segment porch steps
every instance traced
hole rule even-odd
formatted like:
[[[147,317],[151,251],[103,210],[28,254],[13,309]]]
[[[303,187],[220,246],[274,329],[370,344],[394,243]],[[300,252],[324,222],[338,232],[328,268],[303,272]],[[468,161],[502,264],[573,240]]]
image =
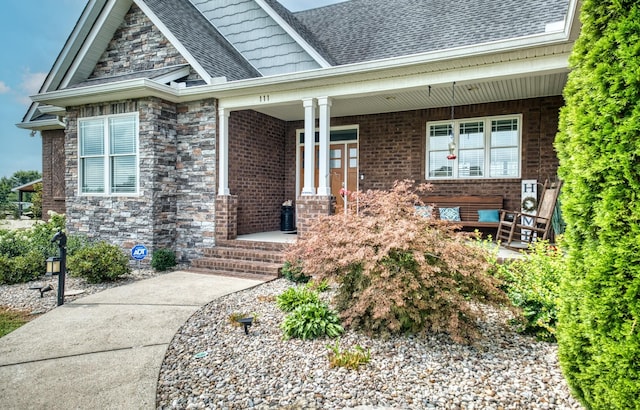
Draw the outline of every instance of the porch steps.
[[[279,243],[234,240],[230,241],[219,242],[217,246],[204,250],[204,256],[192,262],[191,270],[208,273],[242,277],[254,277],[274,279],[279,277],[284,260],[284,250],[287,244]]]

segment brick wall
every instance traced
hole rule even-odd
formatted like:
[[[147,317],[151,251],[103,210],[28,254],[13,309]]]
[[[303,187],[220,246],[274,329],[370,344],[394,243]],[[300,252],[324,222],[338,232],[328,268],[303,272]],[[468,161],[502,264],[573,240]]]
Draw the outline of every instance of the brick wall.
[[[238,196],[237,216],[238,220],[237,235],[260,232],[280,230],[280,215],[282,203],[287,199],[293,199],[294,196],[284,197],[285,165],[285,122],[254,111],[239,111],[230,113],[229,126],[229,186],[231,193]]]
[[[331,118],[331,126],[359,125],[360,172],[365,177],[360,182],[360,189],[389,189],[395,180],[407,178],[421,182],[425,181],[426,125],[427,121],[447,120],[451,114],[449,107],[382,114]],[[559,96],[523,100],[461,106],[455,108],[455,118],[467,118],[514,114],[523,114],[522,133],[522,178],[543,180],[555,176],[558,162],[553,146],[553,142],[557,131],[559,109],[563,104],[563,99]],[[440,195],[504,195],[506,208],[519,208],[520,179],[485,179],[477,180],[433,181],[434,193]],[[287,197],[295,195],[296,155],[295,131],[304,127],[303,121],[287,123],[286,167],[287,175],[285,190]]]
[[[41,132],[42,138],[42,173],[43,179],[42,202],[42,220],[49,220],[48,212],[51,211],[61,214],[66,213],[65,202],[65,153],[64,149],[65,139],[65,134],[64,130],[46,130]]]

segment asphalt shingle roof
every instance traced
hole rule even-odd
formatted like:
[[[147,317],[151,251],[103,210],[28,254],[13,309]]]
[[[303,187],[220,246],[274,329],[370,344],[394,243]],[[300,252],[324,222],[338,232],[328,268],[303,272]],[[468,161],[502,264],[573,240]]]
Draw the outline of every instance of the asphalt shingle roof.
[[[261,75],[210,23],[189,0],[145,0],[145,2],[173,34],[204,68],[211,77],[219,77],[226,76],[229,81],[260,77]]]
[[[564,20],[568,7],[568,0],[458,0],[454,2],[447,0],[353,0],[293,14],[298,19],[333,58],[338,65],[395,57],[471,45],[540,33],[544,33],[546,24]]]

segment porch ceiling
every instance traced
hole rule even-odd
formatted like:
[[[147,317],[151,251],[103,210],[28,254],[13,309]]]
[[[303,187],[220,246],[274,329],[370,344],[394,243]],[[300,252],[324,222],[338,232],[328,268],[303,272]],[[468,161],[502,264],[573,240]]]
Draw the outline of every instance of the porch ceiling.
[[[510,78],[487,82],[457,82],[455,86],[455,106],[464,105],[561,95],[567,79],[567,72],[561,72],[532,77]],[[338,117],[402,111],[450,106],[452,102],[452,87],[434,87],[430,89],[426,84],[423,88],[393,93],[391,92],[375,93],[364,95],[332,98],[331,117]],[[260,106],[251,109],[282,120],[293,121],[304,119],[304,110],[300,101],[288,104]]]

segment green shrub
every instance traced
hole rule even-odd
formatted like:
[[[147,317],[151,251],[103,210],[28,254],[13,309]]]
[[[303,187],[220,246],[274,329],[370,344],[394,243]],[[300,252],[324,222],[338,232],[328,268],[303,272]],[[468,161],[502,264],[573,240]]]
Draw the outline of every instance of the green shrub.
[[[5,282],[8,284],[21,283],[30,281],[36,279],[46,271],[46,264],[45,260],[40,252],[33,250],[25,254],[10,259],[10,263],[12,266],[12,271],[10,275],[5,277]]]
[[[327,279],[322,279],[324,280],[318,281],[310,280],[305,286],[306,288],[320,293],[328,291],[331,288]]]
[[[156,271],[165,271],[177,265],[175,253],[169,249],[159,249],[154,251],[152,256],[151,265]]]
[[[287,279],[293,282],[298,283],[306,283],[312,278],[304,274],[302,269],[302,265],[301,261],[290,262],[289,260],[285,261],[281,271],[282,275]]]
[[[0,284],[2,284],[6,283],[5,280],[5,276],[9,276],[11,273],[12,268],[12,264],[10,262],[10,258],[1,254],[0,255]]]
[[[576,397],[589,409],[640,409],[640,210],[640,167],[637,162],[640,149],[640,63],[638,48],[640,41],[640,4],[636,1],[584,0],[581,7],[581,32],[574,47],[570,62],[572,68],[564,92],[566,105],[560,112],[560,124],[555,146],[560,160],[559,174],[563,178],[562,211],[566,224],[567,268],[560,285],[560,304],[557,332],[559,360],[566,378]]]
[[[333,338],[342,334],[344,330],[340,324],[340,320],[337,314],[333,311],[324,303],[318,302],[314,302],[301,305],[297,307],[284,318],[281,328],[284,332],[285,339],[294,338],[299,338],[305,340],[327,336]]]
[[[509,303],[506,295],[499,287],[500,281],[488,273],[489,266],[485,256],[487,250],[469,243],[467,235],[455,231],[451,223],[417,215],[415,205],[420,203],[418,193],[427,191],[429,186],[414,187],[411,181],[396,182],[390,191],[357,192],[349,210],[344,214],[321,218],[309,228],[309,233],[292,245],[287,254],[287,261],[302,261],[304,272],[318,280],[327,278],[338,284],[336,304],[345,325],[382,335],[393,333],[447,332],[456,342],[468,343],[479,336],[478,319],[481,314],[475,307],[476,302],[494,305]]]
[[[505,281],[504,286],[513,305],[521,310],[523,317],[516,322],[518,332],[535,335],[539,340],[551,342],[555,341],[560,280],[566,261],[562,252],[556,247],[550,246],[545,240],[531,244],[530,251],[520,259],[516,259],[499,266],[499,277]]]
[[[320,301],[317,293],[305,287],[300,286],[300,287],[290,287],[276,298],[276,305],[283,311],[290,312],[299,306],[310,303],[317,303]]]
[[[121,248],[103,241],[92,244],[79,250],[69,257],[67,261],[67,266],[69,273],[73,276],[84,277],[89,283],[96,283],[115,280],[121,276],[130,273],[129,259],[127,255],[123,252]]]

